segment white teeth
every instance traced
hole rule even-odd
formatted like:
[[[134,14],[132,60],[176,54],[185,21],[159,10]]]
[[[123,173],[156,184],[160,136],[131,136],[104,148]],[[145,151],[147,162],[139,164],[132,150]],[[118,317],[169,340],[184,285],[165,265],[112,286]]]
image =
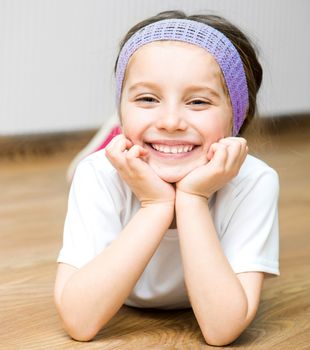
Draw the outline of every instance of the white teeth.
[[[174,154],[181,153],[186,153],[191,151],[192,150],[194,146],[192,145],[183,145],[171,146],[159,144],[151,144],[152,147],[156,150],[163,153],[170,153]]]

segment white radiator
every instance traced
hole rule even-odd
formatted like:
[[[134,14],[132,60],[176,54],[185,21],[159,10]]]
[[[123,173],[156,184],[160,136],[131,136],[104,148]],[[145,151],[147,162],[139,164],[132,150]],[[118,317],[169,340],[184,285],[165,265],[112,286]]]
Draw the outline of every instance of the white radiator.
[[[310,58],[309,36],[310,32],[310,1],[304,0],[177,0],[115,0],[111,1],[97,0],[0,0],[0,135],[75,130],[100,126],[114,112],[114,101],[113,68],[119,42],[129,27],[137,21],[163,10],[172,9],[182,9],[189,13],[213,12],[225,16],[247,32],[260,49],[260,55],[264,70],[264,81],[260,99],[260,113],[265,116],[310,112],[310,94],[309,90],[310,72],[309,66]]]

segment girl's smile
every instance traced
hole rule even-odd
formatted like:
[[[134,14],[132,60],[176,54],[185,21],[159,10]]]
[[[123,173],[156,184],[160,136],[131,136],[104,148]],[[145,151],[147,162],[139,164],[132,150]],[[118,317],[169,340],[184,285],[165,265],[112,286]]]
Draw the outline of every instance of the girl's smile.
[[[194,153],[200,145],[194,143],[190,141],[180,140],[154,140],[145,144],[146,148],[155,156],[162,157],[165,159],[179,159],[191,156],[193,151]]]
[[[207,160],[207,152],[211,144],[226,136],[230,136],[232,125],[232,109],[219,66],[211,55],[205,50],[196,46],[186,43],[171,41],[161,41],[145,45],[134,53],[128,64],[124,81],[120,109],[123,131],[127,138],[147,149],[149,153],[145,160],[163,180],[173,183],[180,180],[196,167],[206,164]],[[182,56],[182,60],[177,58]]]

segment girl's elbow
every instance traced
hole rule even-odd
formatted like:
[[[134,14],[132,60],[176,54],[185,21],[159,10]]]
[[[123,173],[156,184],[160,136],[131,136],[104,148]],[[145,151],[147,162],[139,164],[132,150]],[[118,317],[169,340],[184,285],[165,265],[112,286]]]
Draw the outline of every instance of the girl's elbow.
[[[77,341],[84,342],[88,342],[93,340],[102,327],[100,327],[94,324],[77,320],[73,317],[68,316],[66,317],[65,318],[62,314],[61,316],[63,327],[64,329],[71,338]]]
[[[76,313],[68,312],[64,306],[60,303],[56,303],[57,310],[62,323],[63,328],[70,337],[76,341],[87,342],[91,341],[97,334],[102,327],[97,326],[92,320],[81,320]]]
[[[211,331],[209,330],[202,330],[202,332],[204,339],[208,345],[215,346],[225,346],[230,344],[236,340],[239,337],[246,327],[246,325],[244,324],[239,324],[238,326],[234,325],[235,326],[228,327],[223,325],[220,329]]]
[[[72,339],[81,342],[89,342],[93,340],[97,334],[99,330],[84,329],[76,327],[74,327],[64,324],[64,328],[65,330]]]
[[[208,335],[203,334],[204,339],[207,344],[211,346],[216,346],[220,347],[225,346],[230,344],[238,338],[238,336],[231,337],[223,336],[217,336],[211,337]]]

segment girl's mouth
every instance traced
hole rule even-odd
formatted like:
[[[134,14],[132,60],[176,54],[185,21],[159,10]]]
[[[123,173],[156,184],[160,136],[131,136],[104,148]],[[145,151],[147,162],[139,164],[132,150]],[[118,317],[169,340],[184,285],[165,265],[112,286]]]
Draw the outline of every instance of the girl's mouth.
[[[158,156],[166,158],[182,158],[190,155],[195,149],[199,147],[200,146],[192,144],[184,143],[173,144],[161,143],[146,143],[146,145],[150,151]]]

